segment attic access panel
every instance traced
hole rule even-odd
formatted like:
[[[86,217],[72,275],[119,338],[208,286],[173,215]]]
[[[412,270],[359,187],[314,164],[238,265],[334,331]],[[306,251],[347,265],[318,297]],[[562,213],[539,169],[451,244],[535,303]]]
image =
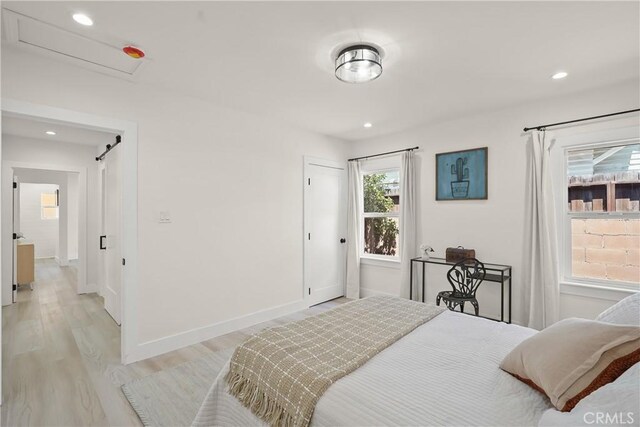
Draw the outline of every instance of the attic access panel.
[[[87,37],[25,15],[19,14],[3,8],[3,22],[5,29],[3,36],[8,41],[36,52],[95,70],[120,77],[133,77],[140,69],[145,60],[131,58],[123,53],[120,47]]]

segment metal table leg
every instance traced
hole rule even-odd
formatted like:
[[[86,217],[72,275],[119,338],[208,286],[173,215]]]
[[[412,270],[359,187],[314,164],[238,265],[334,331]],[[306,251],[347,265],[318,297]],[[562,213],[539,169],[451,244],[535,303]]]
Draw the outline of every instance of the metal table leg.
[[[413,267],[414,259],[410,260],[410,294],[409,299],[412,300],[413,300]]]
[[[504,270],[501,270],[501,322],[504,322],[504,288],[505,284],[504,275]]]
[[[425,300],[425,269],[426,263],[423,262],[422,265],[422,301],[424,304]]]
[[[512,281],[513,277],[512,270],[513,269],[509,268],[509,295],[508,299],[509,309],[509,322],[507,323],[511,323],[512,321],[511,315],[512,311]]]

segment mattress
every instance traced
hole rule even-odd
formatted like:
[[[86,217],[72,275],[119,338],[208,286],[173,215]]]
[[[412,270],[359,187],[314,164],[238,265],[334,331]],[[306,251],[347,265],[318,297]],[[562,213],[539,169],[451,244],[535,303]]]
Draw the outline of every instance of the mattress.
[[[311,426],[379,426],[428,425],[465,426],[534,426],[551,405],[546,397],[499,369],[500,362],[516,345],[536,332],[532,329],[492,321],[450,311],[446,311],[404,337],[377,355],[360,368],[331,385],[317,403],[311,422]],[[224,377],[228,371],[228,363],[213,384],[204,401],[194,422],[196,426],[246,426],[265,425],[228,392]]]

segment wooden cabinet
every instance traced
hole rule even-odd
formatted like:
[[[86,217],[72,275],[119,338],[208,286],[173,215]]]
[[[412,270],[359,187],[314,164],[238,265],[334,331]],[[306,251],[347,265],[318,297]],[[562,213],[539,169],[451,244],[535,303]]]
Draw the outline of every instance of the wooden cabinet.
[[[17,246],[17,283],[21,285],[26,284],[30,284],[35,281],[34,266],[34,243],[19,243]]]

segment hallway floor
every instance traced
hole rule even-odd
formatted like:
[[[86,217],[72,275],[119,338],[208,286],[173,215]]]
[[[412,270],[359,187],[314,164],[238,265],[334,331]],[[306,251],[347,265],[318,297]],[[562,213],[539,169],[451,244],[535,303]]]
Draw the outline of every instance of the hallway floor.
[[[36,281],[32,292],[28,286],[21,286],[18,291],[17,303],[3,308],[2,378],[3,382],[2,426],[21,426],[140,425],[139,420],[120,391],[120,384],[134,378],[132,369],[120,365],[120,329],[103,308],[102,298],[96,294],[77,295],[75,289],[77,275],[75,267],[60,267],[52,258],[36,261]]]

